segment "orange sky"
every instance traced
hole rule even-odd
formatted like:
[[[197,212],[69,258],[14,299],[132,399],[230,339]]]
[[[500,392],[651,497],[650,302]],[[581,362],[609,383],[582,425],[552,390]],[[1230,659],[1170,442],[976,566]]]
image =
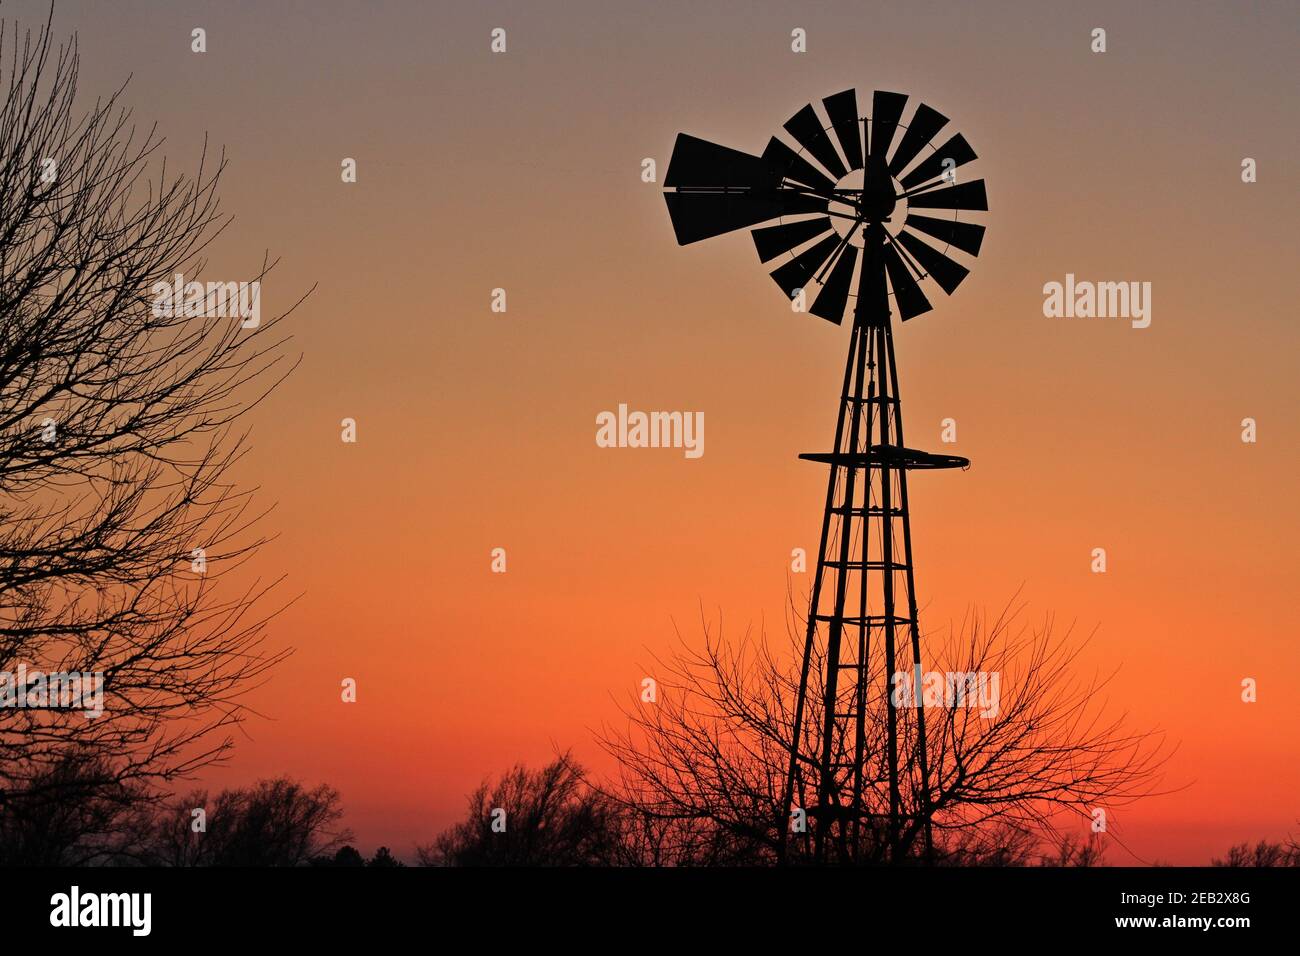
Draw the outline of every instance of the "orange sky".
[[[591,734],[646,672],[641,665],[697,625],[700,605],[738,629],[750,622],[781,626],[790,548],[815,550],[825,473],[795,455],[829,448],[847,330],[789,311],[743,233],[679,249],[657,185],[639,181],[643,156],[666,162],[679,129],[755,153],[801,105],[851,86],[911,92],[950,116],[978,152],[990,195],[989,232],[970,279],[896,335],[909,444],[970,457],[970,471],[918,475],[911,484],[918,587],[927,626],[939,628],[972,604],[999,608],[1020,587],[1031,613],[1099,632],[1083,657],[1089,666],[1121,669],[1110,690],[1113,707],[1181,742],[1167,781],[1188,787],[1116,815],[1139,859],[1199,864],[1238,840],[1283,836],[1299,818],[1300,738],[1293,589],[1297,560],[1294,282],[1298,99],[1291,83],[1300,15],[1279,5],[1231,11],[1179,4],[1101,4],[1083,15],[1065,4],[906,4],[873,14],[858,3],[794,4],[480,4],[456,14],[442,4],[281,3],[59,5],[55,27],[81,32],[84,92],[102,91],[134,72],[128,98],[142,121],[158,120],[174,159],[192,159],[206,130],[232,157],[223,204],[239,218],[214,251],[209,278],[240,278],[270,249],[285,261],[264,287],[264,312],[321,283],[294,323],[304,366],[253,419],[255,447],[242,474],[278,505],[258,568],[303,596],[276,624],[275,640],[298,649],[254,702],[265,713],[214,785],[285,772],[340,788],[363,850],[388,843],[401,855],[451,821],[482,776],[565,747],[602,769]],[[624,402],[633,408],[704,410],[707,453],[596,448],[595,414]],[[1152,282],[1153,324],[1044,318],[1041,286],[1065,277]],[[506,26],[511,52],[489,55],[488,30]],[[188,52],[192,27],[208,29],[209,53]],[[5,4],[8,15],[34,20],[43,3]],[[1108,29],[1109,53],[1089,53],[1092,27]],[[509,573],[490,574],[491,548],[507,548]],[[340,418],[358,420],[358,444],[339,442]],[[1240,680],[1258,678],[1259,703],[1240,703]],[[339,702],[342,677],[358,679],[359,703]],[[1089,573],[1092,548],[1108,549],[1109,573]],[[359,183],[340,183],[341,158],[358,159]],[[788,52],[793,27],[808,30],[809,53]],[[958,420],[958,445],[939,444],[944,417]],[[488,311],[492,288],[507,288],[509,312]],[[1258,444],[1239,441],[1244,416],[1259,421]],[[1258,159],[1259,183],[1240,182],[1244,156]]]

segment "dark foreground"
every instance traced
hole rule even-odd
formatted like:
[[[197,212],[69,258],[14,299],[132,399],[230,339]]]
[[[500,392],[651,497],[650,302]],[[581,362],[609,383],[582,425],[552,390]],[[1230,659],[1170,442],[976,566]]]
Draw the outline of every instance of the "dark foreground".
[[[1274,938],[1294,925],[1300,870],[1207,868],[750,870],[468,869],[99,869],[0,870],[0,883],[8,892],[7,922],[16,939],[46,934],[76,947],[110,941],[128,947],[202,942],[208,945],[270,940],[381,943],[417,934],[440,942],[497,943],[514,937],[531,947],[629,945],[670,952],[681,945],[770,946],[778,941],[807,946],[854,940],[951,947],[1027,944],[1105,937],[1234,946],[1251,939]]]

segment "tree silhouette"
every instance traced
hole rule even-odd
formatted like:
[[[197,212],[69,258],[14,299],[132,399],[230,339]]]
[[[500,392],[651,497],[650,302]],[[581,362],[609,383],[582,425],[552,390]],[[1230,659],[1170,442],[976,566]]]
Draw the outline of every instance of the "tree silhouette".
[[[392,868],[400,868],[406,866],[394,857],[389,848],[385,846],[381,846],[370,860],[364,864],[369,867]]]
[[[343,813],[338,792],[323,784],[311,789],[284,777],[260,781],[248,788],[226,789],[211,800],[207,791],[198,790],[168,804],[153,823],[145,841],[142,858],[150,864],[168,866],[267,866],[290,867],[308,864],[338,851],[341,857],[346,843],[352,839],[351,832],[338,826]],[[196,829],[195,810],[203,810],[203,830]]]
[[[1225,858],[1213,858],[1212,865],[1216,867],[1300,867],[1300,845],[1292,837],[1284,842],[1275,842],[1260,840],[1256,844],[1242,843],[1231,846]]]
[[[1081,840],[1073,835],[1066,835],[1058,841],[1053,853],[1045,853],[1040,856],[1040,865],[1045,866],[1070,867],[1092,867],[1105,865],[1106,846],[1104,838],[1098,832],[1090,832],[1087,838]]]
[[[128,861],[134,858],[140,832],[147,824],[150,810],[138,789],[121,783],[112,769],[92,755],[69,750],[60,762],[48,765],[40,775],[31,779],[22,791],[0,793],[0,866],[79,866]]]
[[[314,857],[310,862],[313,867],[363,867],[367,864],[360,852],[350,845],[346,845],[339,848],[332,857],[328,854],[321,854]]]
[[[230,732],[246,713],[240,699],[284,654],[266,648],[266,585],[233,582],[229,576],[259,545],[249,491],[236,490],[229,475],[246,444],[234,425],[290,371],[278,316],[247,328],[241,318],[158,308],[155,284],[203,273],[207,246],[229,222],[218,210],[217,187],[226,163],[204,154],[194,178],[169,173],[154,129],[139,133],[120,104],[121,89],[79,114],[77,40],[55,47],[48,22],[34,38],[0,23],[0,58],[7,87],[0,108],[0,671],[80,672],[103,675],[104,713],[92,719],[63,702],[0,709],[0,789],[9,808],[40,792],[41,800],[84,800],[87,782],[97,779],[107,799],[142,793],[224,757],[232,743]],[[73,753],[94,772],[70,777],[62,770]]]
[[[907,766],[901,861],[921,859],[924,821],[931,819],[936,842],[932,863],[1025,862],[1038,844],[1060,845],[1063,821],[1095,820],[1098,809],[1108,814],[1152,790],[1166,754],[1155,734],[1126,731],[1123,719],[1105,720],[1100,693],[1106,681],[1079,682],[1070,673],[1080,649],[1053,632],[1050,621],[1039,630],[1018,625],[1017,612],[1009,607],[994,619],[973,614],[942,641],[927,642],[935,672],[1000,674],[1000,700],[995,714],[984,715],[972,705],[926,708],[929,787]],[[796,820],[781,820],[784,775],[792,747],[792,712],[799,675],[789,660],[797,660],[802,630],[791,613],[791,655],[781,658],[761,635],[728,642],[706,624],[702,650],[685,646],[659,667],[657,702],[634,701],[625,707],[626,729],[605,730],[600,743],[619,761],[619,780],[609,788],[629,809],[664,828],[666,857],[695,862],[775,863],[779,859],[782,827],[791,825],[790,860],[808,860],[811,849]],[[878,788],[867,805],[857,844],[837,847],[839,862],[888,863],[887,795]],[[867,729],[877,732],[866,749],[864,772],[868,780],[884,780],[886,688],[879,687],[868,702]],[[811,719],[797,748],[801,768],[810,769],[819,719]],[[900,752],[915,754],[913,712],[900,707]],[[816,796],[801,782],[794,807],[810,807]],[[824,673],[820,661],[813,661],[812,674]]]
[[[556,866],[601,865],[625,862],[619,807],[587,784],[585,771],[566,752],[540,770],[532,771],[520,764],[503,774],[495,783],[485,782],[469,796],[468,818],[438,835],[432,843],[416,848],[422,866]]]

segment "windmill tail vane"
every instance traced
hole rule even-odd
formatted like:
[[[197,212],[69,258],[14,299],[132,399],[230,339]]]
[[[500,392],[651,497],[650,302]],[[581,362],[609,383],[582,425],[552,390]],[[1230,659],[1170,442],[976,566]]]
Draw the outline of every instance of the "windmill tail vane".
[[[795,309],[812,295],[811,314],[838,324],[853,316],[832,450],[798,457],[830,466],[815,575],[812,586],[779,826],[782,858],[901,861],[918,833],[927,856],[933,852],[925,709],[894,700],[894,678],[915,673],[922,665],[907,479],[908,471],[970,467],[966,458],[918,451],[905,445],[891,315],[908,320],[933,308],[921,284],[928,279],[950,295],[970,272],[958,259],[978,256],[985,227],[959,217],[988,210],[983,180],[958,181],[957,169],[978,158],[961,133],[943,137],[949,119],[922,102],[909,112],[907,95],[876,91],[868,115],[859,114],[856,91],[847,90],[801,108],[783,127],[798,149],[773,136],[759,156],[679,133],[665,179],[665,198],[677,241],[682,245],[749,228],[760,260]]]

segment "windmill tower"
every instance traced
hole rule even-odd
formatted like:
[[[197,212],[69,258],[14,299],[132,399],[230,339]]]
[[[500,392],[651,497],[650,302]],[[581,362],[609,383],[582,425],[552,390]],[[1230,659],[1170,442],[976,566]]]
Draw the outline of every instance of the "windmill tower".
[[[922,658],[915,586],[907,476],[911,470],[969,467],[967,459],[915,450],[904,443],[891,315],[905,321],[932,309],[920,282],[928,278],[950,295],[969,272],[950,252],[975,257],[980,248],[985,227],[959,219],[962,213],[988,211],[983,180],[958,182],[957,170],[977,157],[960,133],[935,144],[948,119],[922,102],[907,116],[907,95],[876,91],[868,115],[860,115],[855,91],[848,90],[823,99],[824,116],[807,104],[783,126],[799,149],[774,136],[759,157],[679,133],[665,181],[665,201],[680,245],[751,227],[758,255],[794,307],[840,325],[847,314],[852,325],[832,451],[799,456],[830,466],[817,561],[810,601],[781,817],[782,847],[799,840],[805,859],[900,860],[904,844],[931,847],[925,709],[917,705]],[[807,826],[790,833],[795,811],[801,811]],[[908,684],[915,696],[891,694],[897,682]],[[879,713],[884,700],[885,724],[867,715]]]

